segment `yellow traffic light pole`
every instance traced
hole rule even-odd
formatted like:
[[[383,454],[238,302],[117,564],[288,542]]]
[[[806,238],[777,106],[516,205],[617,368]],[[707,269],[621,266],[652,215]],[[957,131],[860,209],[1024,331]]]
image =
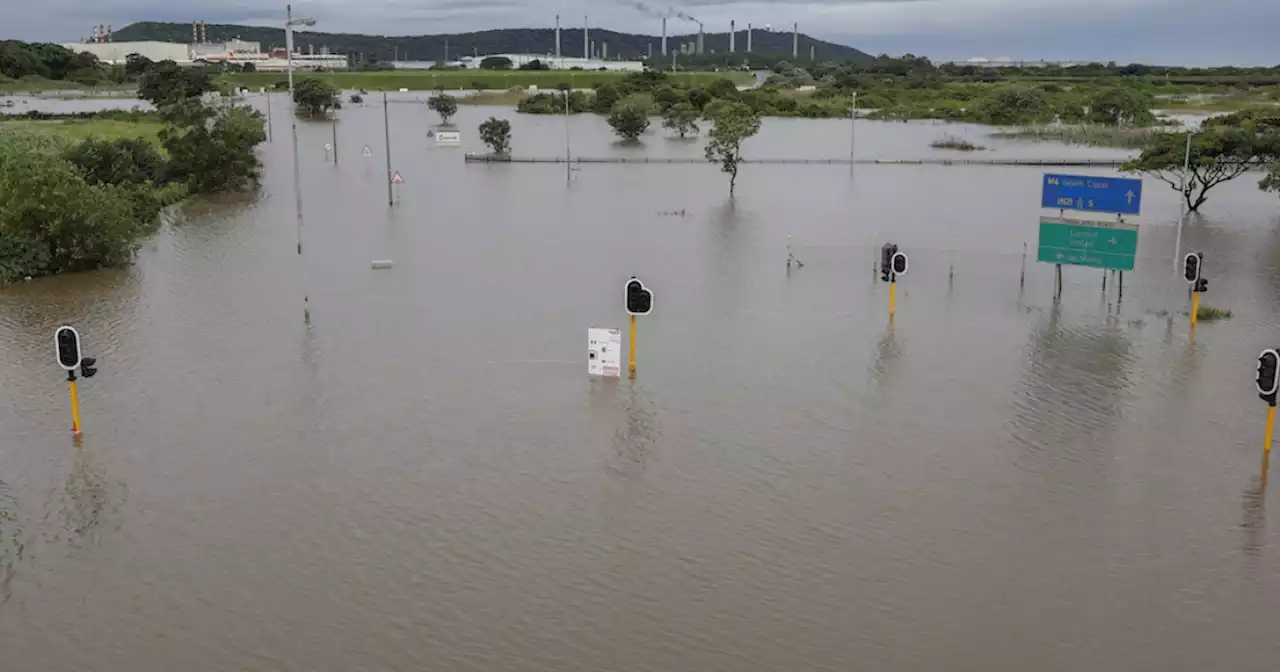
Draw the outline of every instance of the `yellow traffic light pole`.
[[[1197,323],[1199,302],[1199,292],[1193,289],[1192,294],[1192,303],[1190,319],[1190,323],[1191,329],[1194,329]]]
[[[1264,452],[1269,455],[1273,440],[1273,433],[1276,415],[1276,405],[1268,405],[1268,415],[1265,433],[1264,444]]]
[[[73,433],[77,435],[81,434],[81,427],[76,380],[74,373],[69,373],[68,383],[69,385],[69,393],[73,417],[73,425],[72,429]]]
[[[630,377],[634,378],[636,374],[636,315],[630,315],[629,364],[629,373]]]
[[[889,317],[892,319],[896,311],[896,276],[891,278],[889,286]]]

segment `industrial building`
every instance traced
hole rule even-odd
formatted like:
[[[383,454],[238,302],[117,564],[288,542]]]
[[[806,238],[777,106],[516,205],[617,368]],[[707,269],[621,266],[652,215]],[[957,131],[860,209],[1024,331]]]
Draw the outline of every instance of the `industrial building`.
[[[88,52],[97,57],[101,62],[111,64],[124,64],[128,55],[136,53],[153,61],[172,60],[181,64],[188,64],[192,62],[189,46],[185,44],[155,41],[140,41],[136,42],[108,42],[64,43],[60,45],[77,53]]]
[[[130,54],[137,54],[155,62],[170,60],[182,65],[193,65],[199,63],[224,63],[241,66],[251,63],[258,71],[285,71],[288,67],[288,53],[282,48],[263,53],[261,43],[235,39],[219,42],[208,41],[208,25],[201,21],[192,22],[192,42],[188,44],[154,41],[114,42],[110,26],[94,25],[92,40],[81,43],[65,43],[60,45],[77,53],[89,52],[106,64],[124,64]],[[292,58],[294,70],[335,70],[349,67],[347,56],[329,53],[323,46],[320,53],[295,53]]]

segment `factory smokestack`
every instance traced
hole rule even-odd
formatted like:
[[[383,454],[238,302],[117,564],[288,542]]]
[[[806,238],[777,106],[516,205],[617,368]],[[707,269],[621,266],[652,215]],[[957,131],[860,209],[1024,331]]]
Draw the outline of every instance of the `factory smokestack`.
[[[696,49],[698,54],[700,55],[704,53],[705,44],[704,41],[704,34],[703,25],[699,22],[699,30],[697,40],[697,45]]]
[[[798,26],[798,22],[793,25],[793,59],[798,58],[798,49],[799,41]]]
[[[730,23],[729,42],[728,49],[729,53],[735,53],[735,44],[736,22],[732,19]]]
[[[191,25],[192,27],[192,44],[196,44],[199,42],[198,25],[198,21],[193,21]]]
[[[747,28],[746,37],[747,40],[746,45],[746,50],[748,53],[752,52],[752,34],[753,28],[751,23],[749,23]]]
[[[662,21],[661,55],[667,56],[667,17],[663,16]]]
[[[585,59],[590,59],[590,49],[588,21],[588,17],[584,15],[584,33],[583,40],[584,50],[583,55]]]
[[[602,60],[608,60],[608,42],[602,42],[601,51],[602,49]]]
[[[556,14],[555,33],[555,55],[557,60],[561,59],[561,43],[560,20],[560,15]]]

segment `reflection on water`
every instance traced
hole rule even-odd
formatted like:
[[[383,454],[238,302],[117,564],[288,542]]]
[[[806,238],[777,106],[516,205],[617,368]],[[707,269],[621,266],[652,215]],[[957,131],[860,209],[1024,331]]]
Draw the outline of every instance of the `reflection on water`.
[[[97,544],[104,524],[117,529],[121,522],[119,513],[128,496],[128,489],[122,482],[113,481],[105,469],[81,443],[77,440],[69,472],[62,486],[51,493],[50,500],[46,507],[46,520],[51,518],[56,524],[46,529],[46,542],[59,543],[74,547]]]
[[[17,567],[23,558],[26,546],[23,532],[18,519],[17,501],[4,481],[0,479],[0,603],[6,602],[11,596],[10,584],[17,571]]]
[[[621,426],[616,429],[612,442],[616,460],[611,465],[612,470],[623,474],[645,470],[654,444],[660,437],[656,413],[643,391],[633,380],[627,384],[627,389],[621,393],[623,398],[621,408],[624,417]]]

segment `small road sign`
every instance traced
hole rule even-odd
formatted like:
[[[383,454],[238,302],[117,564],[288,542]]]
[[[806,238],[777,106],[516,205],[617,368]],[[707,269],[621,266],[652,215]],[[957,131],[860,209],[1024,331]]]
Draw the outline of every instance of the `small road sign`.
[[[398,171],[393,174],[392,181],[391,179],[392,184],[404,184],[405,180]]]
[[[1141,207],[1142,183],[1141,179],[1053,174],[1045,174],[1042,191],[1042,208],[1138,215]]]
[[[588,369],[588,375],[611,377],[620,377],[621,363],[621,331],[616,329],[589,328]]]
[[[365,145],[362,150],[362,156],[367,158],[372,156],[372,152],[369,145]]]
[[[435,138],[438,145],[443,145],[448,146],[461,144],[461,133],[454,131],[440,131],[435,134]]]
[[[1137,250],[1138,225],[1119,222],[1103,222],[1055,218],[1040,218],[1038,260],[1042,262],[1073,265],[1115,270],[1134,270]]]

